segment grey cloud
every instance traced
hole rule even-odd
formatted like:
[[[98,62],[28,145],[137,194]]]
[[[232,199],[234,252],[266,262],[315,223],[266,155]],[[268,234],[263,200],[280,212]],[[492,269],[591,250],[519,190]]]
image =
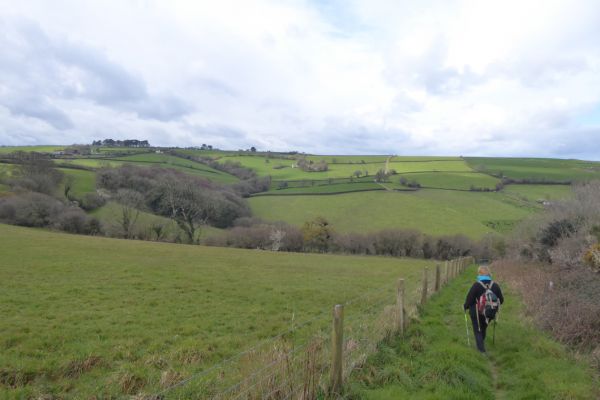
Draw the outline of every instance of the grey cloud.
[[[224,125],[211,124],[201,125],[195,124],[197,125],[189,125],[185,127],[200,137],[218,138],[235,139],[243,139],[247,137],[247,134],[243,131],[232,126]]]
[[[73,128],[73,123],[67,115],[58,108],[49,103],[46,99],[33,97],[25,97],[23,98],[15,99],[10,103],[5,104],[12,114],[18,116],[24,116],[42,120],[59,130],[64,130]]]
[[[424,88],[432,95],[459,94],[474,85],[479,84],[485,81],[484,77],[475,73],[467,67],[462,71],[452,68],[444,66],[445,58],[447,54],[447,44],[443,38],[438,37],[422,56],[409,60],[403,60],[399,63],[392,61],[388,62],[388,67],[385,74],[389,81],[398,86],[402,87],[407,80],[416,85]]]
[[[112,61],[101,51],[62,38],[50,37],[36,23],[23,19],[9,20],[4,18],[0,23],[0,43],[5,51],[0,56],[1,64],[0,69],[4,76],[2,84],[7,88],[4,95],[0,97],[0,102],[14,109],[11,104],[18,104],[16,112],[44,120],[60,129],[67,129],[72,127],[66,112],[47,104],[46,98],[81,100],[89,101],[117,110],[136,113],[140,118],[166,121],[178,118],[191,112],[193,108],[181,98],[170,95],[150,95],[143,79],[133,74],[118,64]],[[31,105],[26,107],[15,97],[19,97],[19,93],[29,93]]]

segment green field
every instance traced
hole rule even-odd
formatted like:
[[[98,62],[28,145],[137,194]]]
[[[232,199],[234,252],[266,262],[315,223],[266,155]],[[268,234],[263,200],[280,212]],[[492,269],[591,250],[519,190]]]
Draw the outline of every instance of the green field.
[[[308,158],[316,161],[336,159],[337,163],[328,164],[328,170],[319,172],[306,172],[296,167],[297,160],[287,159],[268,158],[264,156],[224,156],[217,160],[222,163],[227,161],[238,162],[243,166],[253,170],[260,176],[270,176],[274,179],[283,180],[321,180],[331,178],[346,178],[351,176],[357,171],[372,176],[376,174],[378,170],[386,168],[385,157],[378,156],[370,157],[364,157],[366,164],[361,164],[359,156],[348,158],[357,162],[353,164],[343,163],[346,158],[329,156],[312,156]],[[424,158],[418,161],[416,157],[409,157],[405,160],[401,157],[394,157],[388,166],[399,173],[411,172],[445,171],[460,172],[471,171],[470,167],[461,159],[450,159]]]
[[[460,233],[475,238],[492,231],[493,222],[501,222],[502,225],[515,223],[536,210],[535,205],[522,201],[514,200],[500,193],[458,192],[432,189],[413,192],[394,192],[384,191],[342,194],[330,196],[268,196],[254,197],[249,200],[254,215],[266,220],[283,221],[300,226],[306,221],[319,216],[326,217],[334,229],[341,232],[372,231],[391,228],[404,229],[418,229],[425,233],[439,235]]]
[[[518,196],[532,202],[548,200],[560,200],[568,198],[572,195],[572,191],[571,186],[565,185],[508,185],[503,189],[505,193]]]
[[[44,146],[0,146],[0,154],[5,154],[18,151],[30,152],[51,153],[55,151],[63,150],[67,146],[58,146],[46,145]]]
[[[424,173],[412,173],[402,174],[390,177],[390,179],[396,186],[400,179],[403,178],[409,181],[417,181],[422,187],[440,188],[462,190],[468,190],[472,187],[479,188],[486,188],[494,190],[497,184],[500,180],[485,174],[470,172],[439,172],[435,173],[428,172]]]
[[[259,194],[255,196],[271,196],[301,194],[330,194],[345,193],[361,191],[381,190],[385,190],[384,186],[374,182],[361,181],[353,183],[325,184],[315,184],[314,186],[298,187],[293,187],[282,189],[277,189]]]
[[[384,163],[391,157],[388,155],[359,155],[355,156],[343,155],[326,155],[322,156],[316,155],[307,156],[308,159],[315,161],[323,160],[329,163],[350,163],[354,164],[369,163]],[[463,161],[458,157],[428,156],[392,156],[390,160],[392,162],[420,162],[443,161]]]
[[[365,366],[352,376],[349,386],[352,398],[372,400],[413,399],[454,399],[469,400],[528,399],[551,400],[556,399],[589,400],[598,399],[600,392],[597,379],[589,365],[579,357],[575,359],[566,349],[535,328],[524,314],[519,298],[507,288],[503,288],[506,300],[498,320],[495,344],[492,343],[492,327],[488,328],[486,343],[489,358],[482,357],[474,348],[471,328],[470,333],[470,346],[467,342],[465,324],[461,308],[464,298],[476,275],[475,269],[471,268],[430,300],[418,322],[409,327],[406,338],[397,337],[389,343],[382,344],[378,353],[371,356]]]
[[[74,159],[56,159],[54,160],[57,164],[72,165],[85,167],[90,168],[117,167],[123,165],[124,163],[120,161],[116,161],[108,159],[86,158],[78,158]]]
[[[113,167],[117,167],[128,164],[146,167],[156,166],[173,169],[192,175],[206,178],[215,182],[228,184],[237,182],[239,179],[232,175],[211,168],[203,164],[164,154],[146,153],[122,157],[101,159],[99,158],[56,159],[56,162],[60,164],[71,164],[90,168]]]
[[[92,193],[96,191],[96,173],[92,171],[78,169],[64,168],[58,168],[65,176],[72,177],[73,181],[72,192],[75,198],[80,198],[87,193]]]
[[[527,158],[465,158],[472,168],[484,172],[503,175],[514,179],[529,179],[567,181],[589,180],[594,179],[600,179],[600,162],[585,161],[577,160],[551,159]]]
[[[77,398],[121,396],[125,394],[152,393],[160,389],[161,374],[165,371],[177,371],[181,377],[186,377],[283,330],[288,329],[293,321],[299,323],[321,314],[314,326],[329,327],[331,306],[385,285],[384,295],[393,301],[396,279],[401,275],[416,283],[422,267],[431,263],[426,261],[377,257],[356,257],[310,254],[298,254],[182,245],[70,235],[4,225],[0,225],[0,277],[3,299],[0,303],[0,378],[15,387],[0,386],[0,396],[33,398],[64,397]]]

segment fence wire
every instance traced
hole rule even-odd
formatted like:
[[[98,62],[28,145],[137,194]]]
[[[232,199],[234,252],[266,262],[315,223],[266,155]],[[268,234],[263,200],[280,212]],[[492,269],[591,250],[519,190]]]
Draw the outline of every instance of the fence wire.
[[[294,399],[309,400],[327,397],[330,382],[332,353],[331,334],[331,307],[299,324],[226,359],[219,363],[184,379],[147,398],[155,400],[186,399],[242,400],[283,400]],[[343,379],[347,380],[354,370],[363,366],[369,355],[376,352],[378,344],[396,333],[399,312],[396,302],[396,286],[389,283],[345,302],[343,328]],[[419,284],[406,287],[405,298],[405,318],[410,320],[418,311],[417,301],[420,301],[423,287]],[[430,269],[428,278],[429,286],[427,297],[431,296],[435,277],[435,269]],[[442,269],[440,288],[446,281],[445,270]],[[465,264],[470,260],[464,259],[452,262]]]

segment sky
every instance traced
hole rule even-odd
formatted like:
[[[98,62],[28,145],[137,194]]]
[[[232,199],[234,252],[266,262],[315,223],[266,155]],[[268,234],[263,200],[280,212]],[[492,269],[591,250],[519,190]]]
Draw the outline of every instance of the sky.
[[[600,159],[600,1],[543,1],[363,0],[239,0],[235,1],[79,0],[0,0],[0,145],[72,144],[107,138],[149,140],[152,145],[188,147],[209,144],[222,149],[292,150],[320,154],[363,154],[523,156]]]

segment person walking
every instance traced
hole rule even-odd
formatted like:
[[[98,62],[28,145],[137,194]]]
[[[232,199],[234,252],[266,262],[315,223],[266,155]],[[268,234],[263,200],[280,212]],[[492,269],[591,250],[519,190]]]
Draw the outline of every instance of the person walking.
[[[485,344],[486,332],[489,320],[489,315],[485,316],[485,304],[487,300],[490,304],[489,297],[495,295],[500,304],[503,304],[504,298],[500,286],[492,280],[489,266],[481,265],[478,269],[477,281],[471,287],[467,295],[463,306],[465,313],[468,309],[472,323],[477,349],[482,353],[486,354]],[[493,293],[488,295],[488,290]]]

